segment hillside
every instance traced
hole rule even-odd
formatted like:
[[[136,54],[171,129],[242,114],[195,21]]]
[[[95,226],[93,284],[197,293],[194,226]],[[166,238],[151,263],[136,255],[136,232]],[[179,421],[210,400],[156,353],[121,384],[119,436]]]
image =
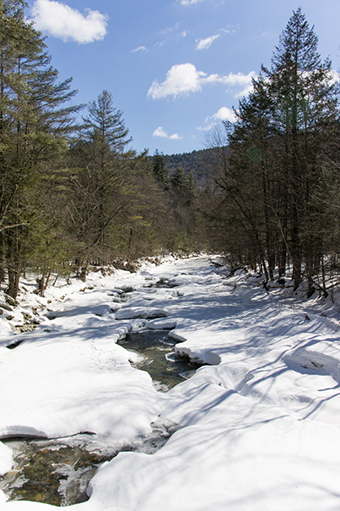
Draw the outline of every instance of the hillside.
[[[165,162],[171,174],[176,168],[181,167],[187,172],[191,171],[196,179],[199,186],[204,186],[208,179],[212,169],[214,160],[216,159],[216,149],[205,149],[203,150],[195,151],[188,153],[168,155],[164,155]]]

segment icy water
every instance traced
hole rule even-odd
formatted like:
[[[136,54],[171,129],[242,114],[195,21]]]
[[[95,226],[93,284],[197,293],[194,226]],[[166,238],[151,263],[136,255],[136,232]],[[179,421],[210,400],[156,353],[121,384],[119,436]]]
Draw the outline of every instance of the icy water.
[[[161,448],[178,428],[175,424],[169,422],[161,424],[154,424],[150,435],[137,438],[129,444],[125,444],[117,442],[112,445],[102,445],[95,435],[81,434],[72,437],[60,439],[22,439],[18,438],[2,440],[3,443],[7,445],[14,451],[15,468],[0,478],[0,488],[8,495],[10,500],[25,500],[42,502],[62,507],[89,500],[86,491],[89,482],[98,468],[103,462],[112,460],[119,452],[131,451],[152,454]]]
[[[144,357],[141,361],[133,365],[139,369],[147,371],[152,378],[156,388],[161,391],[167,391],[183,381],[193,375],[202,364],[194,363],[187,357],[175,352],[174,349],[176,342],[169,337],[167,332],[162,330],[156,331],[146,330],[129,334],[118,343],[128,350],[135,352]]]
[[[101,464],[114,458],[121,451],[134,451],[152,454],[162,447],[176,430],[176,425],[170,423],[154,424],[152,433],[148,436],[136,438],[133,442],[126,444],[102,445],[95,435],[83,434],[61,439],[8,439],[2,441],[14,451],[15,468],[0,479],[0,488],[9,496],[10,500],[26,500],[42,502],[59,506],[67,506],[87,500],[86,490],[89,482]],[[181,356],[174,351],[175,342],[169,338],[167,332],[147,330],[130,334],[118,343],[128,350],[136,352],[141,356],[141,361],[134,365],[138,368],[147,371],[152,377],[155,387],[160,391],[165,392],[191,376],[199,366],[190,362],[189,358]]]

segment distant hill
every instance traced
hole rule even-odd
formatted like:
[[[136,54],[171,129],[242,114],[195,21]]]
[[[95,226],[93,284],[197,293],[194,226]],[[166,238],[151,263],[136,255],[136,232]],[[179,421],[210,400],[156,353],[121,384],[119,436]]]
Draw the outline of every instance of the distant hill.
[[[187,172],[192,172],[199,186],[204,186],[208,181],[211,171],[212,163],[216,157],[216,149],[205,149],[188,153],[169,155],[164,155],[166,166],[172,174],[176,168],[181,167]]]

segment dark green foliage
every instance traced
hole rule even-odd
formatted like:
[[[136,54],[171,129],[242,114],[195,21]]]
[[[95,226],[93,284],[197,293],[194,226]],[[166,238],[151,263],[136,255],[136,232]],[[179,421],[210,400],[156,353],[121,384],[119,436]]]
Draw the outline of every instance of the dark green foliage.
[[[169,172],[166,166],[165,158],[163,154],[159,154],[158,150],[156,150],[154,156],[152,157],[152,161],[153,173],[156,179],[166,187],[169,185]]]
[[[15,297],[18,291],[20,274],[40,242],[44,244],[41,225],[45,225],[44,201],[51,187],[50,172],[59,156],[67,149],[67,142],[65,137],[70,130],[74,115],[80,107],[63,108],[63,104],[74,96],[75,92],[70,89],[70,79],[58,84],[58,73],[50,65],[50,59],[46,52],[46,46],[40,34],[27,22],[24,14],[25,2],[17,1],[1,1],[0,6],[0,23],[2,28],[0,43],[0,224],[1,278],[6,267],[8,276],[8,294]]]
[[[299,8],[294,12],[280,38],[280,42],[274,53],[271,68],[262,67],[262,73],[253,83],[253,93],[240,101],[235,126],[226,125],[230,151],[228,164],[221,171],[217,178],[220,200],[215,200],[216,216],[228,232],[226,243],[233,260],[261,266],[268,280],[273,278],[275,269],[283,275],[288,261],[292,263],[295,286],[299,285],[304,275],[308,278],[311,294],[315,275],[319,274],[322,261],[326,255],[330,230],[327,237],[324,223],[329,214],[324,195],[324,203],[320,202],[321,190],[325,185],[325,167],[329,168],[339,157],[339,123],[338,86],[334,81],[329,60],[322,62],[317,50],[317,37]]]
[[[203,189],[209,180],[209,169],[211,161],[214,157],[215,153],[213,149],[209,148],[188,153],[169,155],[164,155],[165,164],[171,176],[178,167],[182,167],[186,173],[192,173],[199,188]]]

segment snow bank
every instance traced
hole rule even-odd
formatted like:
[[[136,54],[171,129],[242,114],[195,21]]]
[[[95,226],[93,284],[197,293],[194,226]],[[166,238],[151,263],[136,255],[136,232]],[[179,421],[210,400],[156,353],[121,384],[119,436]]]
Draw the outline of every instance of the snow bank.
[[[11,469],[13,461],[12,455],[12,451],[6,446],[0,442],[0,475],[2,475],[9,471]]]
[[[162,449],[152,455],[126,451],[99,468],[89,487],[90,501],[70,507],[82,511],[175,511],[265,511],[302,511],[339,509],[340,429],[337,419],[340,413],[340,360],[339,315],[334,309],[326,309],[326,302],[311,300],[303,303],[292,292],[275,287],[268,292],[258,285],[258,276],[250,276],[241,270],[228,280],[221,271],[215,271],[206,257],[169,261],[156,267],[150,265],[135,275],[122,272],[104,279],[92,277],[93,290],[81,291],[76,287],[56,292],[61,302],[52,301],[49,306],[56,319],[48,320],[43,309],[40,314],[41,324],[33,333],[15,335],[7,331],[2,334],[3,347],[20,338],[26,340],[13,350],[0,349],[0,385],[3,390],[0,397],[0,432],[37,430],[48,436],[69,435],[77,431],[91,431],[104,438],[125,438],[148,432],[154,419],[173,421],[180,428]],[[164,394],[156,392],[147,373],[131,368],[128,361],[133,355],[114,343],[132,329],[147,328],[166,328],[176,326],[168,335],[179,341],[176,350],[210,364],[200,368],[193,377]],[[54,506],[25,502],[3,503],[1,509],[10,511],[43,510]],[[109,311],[116,291],[123,288],[136,290],[128,293],[115,314]],[[146,291],[145,284],[161,279],[176,283],[180,289],[163,288]],[[152,319],[148,312],[166,311],[172,319]],[[0,458],[6,471],[10,461],[7,451],[0,451]],[[153,296],[152,308],[145,303],[148,294]]]

